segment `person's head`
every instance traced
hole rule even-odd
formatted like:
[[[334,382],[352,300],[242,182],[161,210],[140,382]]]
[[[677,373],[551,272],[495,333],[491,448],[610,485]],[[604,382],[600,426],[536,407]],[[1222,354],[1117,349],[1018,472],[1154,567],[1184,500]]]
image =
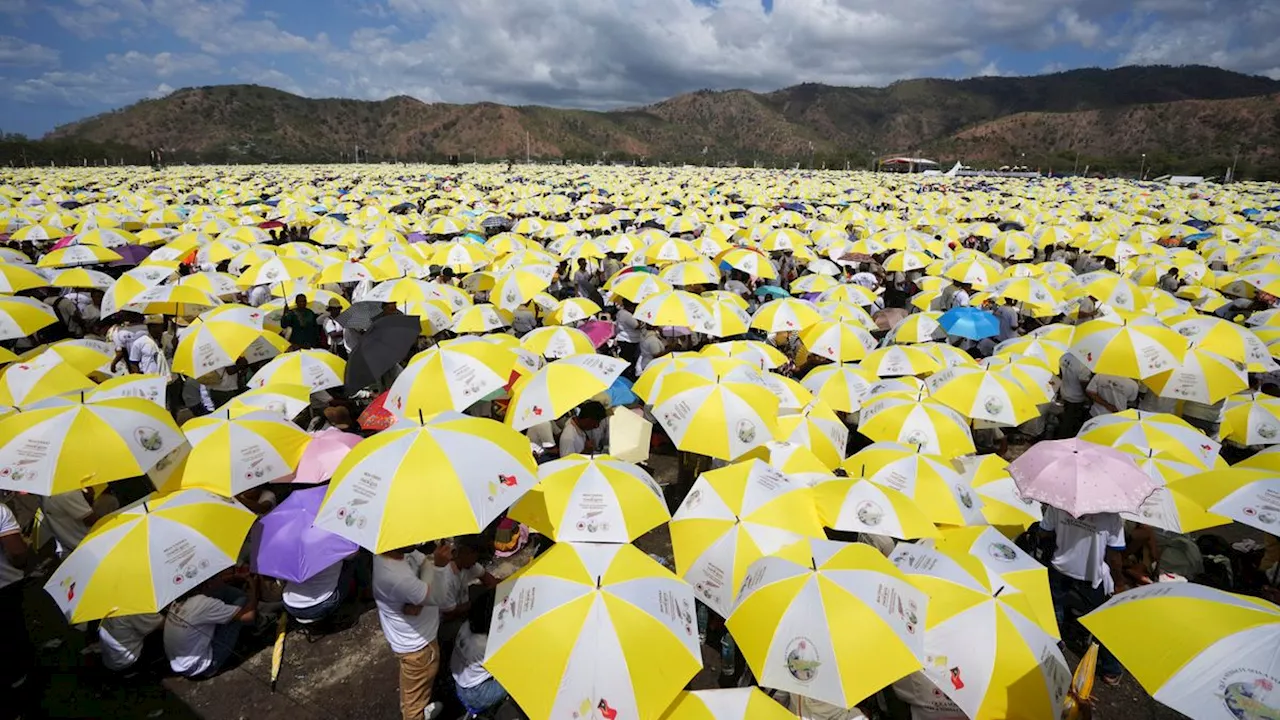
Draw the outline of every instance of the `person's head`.
[[[583,430],[593,430],[599,427],[607,415],[604,406],[600,402],[594,401],[588,401],[580,406],[576,418],[577,425]]]
[[[165,318],[161,315],[148,315],[145,319],[146,328],[149,334],[154,338],[158,338],[162,336],[166,327]]]
[[[295,298],[295,302],[294,305],[297,310],[301,310],[306,309],[308,304],[308,300],[306,296],[302,294],[298,294]]]
[[[330,315],[336,317],[342,313],[343,309],[341,303],[336,299],[331,299],[327,305],[327,309]]]
[[[1176,267],[1174,268],[1170,268],[1167,275],[1176,279],[1179,275],[1179,271]]]
[[[382,305],[382,311],[381,311],[383,315],[389,315],[398,313],[399,311],[395,302],[383,302]]]
[[[587,264],[585,258],[577,258],[577,265],[580,270],[586,270]]]
[[[491,590],[486,590],[472,601],[468,615],[468,624],[473,635],[487,635],[490,629],[495,607],[495,592]]]
[[[486,558],[492,545],[479,535],[469,535],[457,538],[454,542],[454,563],[459,570],[469,569]]]
[[[1112,258],[1105,258],[1103,262],[1103,266],[1106,270],[1111,271],[1115,271],[1117,266],[1115,260]]]

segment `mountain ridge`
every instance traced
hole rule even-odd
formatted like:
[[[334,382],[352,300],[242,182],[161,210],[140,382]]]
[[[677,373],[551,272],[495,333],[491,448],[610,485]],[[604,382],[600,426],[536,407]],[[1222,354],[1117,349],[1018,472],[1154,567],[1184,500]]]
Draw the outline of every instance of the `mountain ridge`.
[[[242,85],[193,87],[55,128],[44,137],[47,142],[99,143],[161,149],[172,159],[206,162],[309,161],[375,160],[516,159],[632,160],[720,163],[846,164],[862,166],[881,154],[905,152],[988,160],[1051,160],[1066,151],[1111,159],[1120,167],[1143,152],[1177,162],[1194,155],[1190,147],[1173,147],[1175,137],[1210,138],[1215,152],[1225,152],[1221,135],[1234,126],[1230,115],[1243,114],[1238,126],[1251,134],[1232,146],[1250,163],[1279,163],[1280,106],[1258,99],[1280,94],[1280,81],[1203,66],[1135,66],[1112,69],[1087,68],[1037,76],[902,80],[883,87],[843,87],[809,82],[765,93],[742,90],[697,90],[644,106],[597,111],[529,105],[427,103],[402,95],[376,101],[302,97],[264,86]],[[1103,121],[1108,112],[1163,105],[1164,111],[1134,111],[1124,120]],[[1066,132],[1074,123],[1087,130],[1087,137]],[[1124,138],[1142,140],[1143,146],[1122,145]],[[1150,122],[1149,132],[1138,132],[1136,122]]]

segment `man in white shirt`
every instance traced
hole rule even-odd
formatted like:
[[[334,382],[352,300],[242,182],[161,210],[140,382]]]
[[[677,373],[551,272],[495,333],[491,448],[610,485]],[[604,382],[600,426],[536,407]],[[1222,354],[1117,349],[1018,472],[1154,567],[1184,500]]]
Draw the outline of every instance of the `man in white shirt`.
[[[354,563],[349,560],[337,562],[302,582],[285,582],[282,596],[282,600],[286,610],[293,618],[305,625],[321,621],[332,616],[340,607],[350,592],[354,575]]]
[[[1102,605],[1114,594],[1128,589],[1121,565],[1126,545],[1123,520],[1115,513],[1090,514],[1076,518],[1057,508],[1046,505],[1039,525],[1042,532],[1054,535],[1055,551],[1050,570],[1050,585],[1060,631],[1069,619],[1068,611],[1077,616],[1084,615]],[[1116,658],[1104,647],[1100,650],[1098,666],[1104,680],[1110,684],[1117,683],[1122,670]]]
[[[1091,417],[1120,412],[1128,409],[1136,404],[1140,390],[1139,384],[1133,379],[1113,375],[1099,374],[1094,376],[1086,388],[1086,393],[1093,403],[1090,409]]]
[[[137,663],[142,654],[145,640],[153,632],[159,629],[164,623],[164,616],[159,613],[145,613],[136,615],[114,616],[102,620],[98,630],[103,664],[107,669],[119,672],[127,670]]]
[[[559,443],[559,453],[562,458],[575,454],[584,454],[588,455],[604,453],[607,436],[603,426],[607,417],[607,412],[601,403],[589,400],[579,407],[576,415],[571,415],[561,433]]]
[[[381,627],[390,647],[399,660],[401,709],[403,720],[433,720],[443,709],[443,703],[431,701],[432,687],[439,669],[440,651],[437,635],[440,621],[440,606],[428,602],[433,588],[419,576],[427,557],[412,548],[403,548],[378,555],[374,559],[372,590],[378,610]],[[451,547],[441,542],[436,549],[432,558],[435,568],[444,568],[452,559]]]
[[[951,295],[947,305],[947,309],[952,309],[960,307],[969,307],[971,302],[970,289],[969,284],[960,283]]]
[[[108,336],[115,348],[116,355],[111,364],[110,369],[115,373],[118,369],[122,372],[127,372],[129,354],[132,343],[140,336],[146,333],[145,327],[141,322],[137,322],[137,316],[130,313],[120,313],[123,319],[108,332]]]
[[[442,584],[441,595],[442,619],[440,633],[441,644],[451,647],[461,626],[465,623],[471,607],[470,588],[475,582],[491,589],[497,586],[498,580],[489,573],[480,562],[492,550],[492,545],[477,535],[456,538],[453,543],[453,560],[438,572],[437,576]]]
[[[46,497],[42,499],[43,519],[43,528],[51,532],[57,544],[56,548],[60,557],[66,557],[77,547],[99,517],[93,507],[93,489],[75,490]]]
[[[639,355],[639,345],[645,335],[638,320],[634,317],[635,305],[623,299],[619,299],[619,308],[615,316],[615,325],[617,332],[615,339],[618,345],[619,357],[629,363],[623,374],[630,379],[634,380],[636,376],[636,365]]]
[[[247,304],[252,307],[259,307],[271,301],[270,287],[267,285],[256,285],[248,291],[247,300]]]
[[[345,329],[338,321],[338,317],[343,310],[341,303],[336,298],[330,300],[327,306],[327,312],[320,319],[321,329],[324,334],[326,344],[330,352],[345,358],[345,349],[344,345]]]
[[[666,347],[657,330],[651,327],[645,327],[639,346],[639,356],[636,362],[636,376],[642,374],[649,364],[666,352]]]
[[[1061,381],[1060,392],[1064,407],[1057,429],[1056,437],[1060,439],[1074,437],[1088,419],[1089,399],[1085,389],[1093,378],[1093,374],[1083,360],[1069,351],[1060,358],[1060,373]]]
[[[202,584],[189,594],[170,605],[164,624],[164,646],[172,671],[189,678],[208,678],[216,674],[232,656],[242,625],[255,622],[258,599],[258,579],[254,577],[250,580],[248,596],[231,586],[216,586],[209,582]]]
[[[0,634],[4,647],[0,655],[0,687],[7,693],[20,686],[24,681],[29,670],[33,666],[34,654],[30,641],[23,608],[25,571],[30,555],[26,542],[22,538],[20,527],[13,512],[7,505],[0,503]]]
[[[173,350],[171,343],[172,337],[166,333],[166,321],[162,315],[150,315],[145,318],[146,331],[137,337],[129,346],[129,370],[134,373],[159,375],[168,379],[166,391],[166,407],[172,412],[176,412],[182,402],[181,394],[182,386],[180,379],[175,378],[171,370],[171,357]]]

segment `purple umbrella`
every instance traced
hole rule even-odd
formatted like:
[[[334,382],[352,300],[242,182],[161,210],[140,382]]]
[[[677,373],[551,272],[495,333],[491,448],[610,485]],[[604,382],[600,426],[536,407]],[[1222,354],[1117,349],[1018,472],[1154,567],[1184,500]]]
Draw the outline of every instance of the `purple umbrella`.
[[[295,491],[277,507],[262,518],[255,527],[254,536],[256,550],[253,555],[253,572],[292,582],[302,582],[354,554],[359,547],[345,538],[312,526],[327,489],[321,486]]]
[[[108,265],[117,267],[124,266],[135,266],[140,263],[152,252],[153,248],[137,245],[123,245],[112,249],[121,256],[120,260],[113,261]]]

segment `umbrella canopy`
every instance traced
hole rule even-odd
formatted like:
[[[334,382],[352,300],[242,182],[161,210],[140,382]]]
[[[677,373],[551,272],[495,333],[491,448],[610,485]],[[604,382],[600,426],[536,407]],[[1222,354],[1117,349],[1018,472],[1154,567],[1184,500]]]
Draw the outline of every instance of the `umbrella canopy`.
[[[471,417],[450,411],[427,417],[424,425],[406,419],[359,444],[338,466],[315,524],[347,538],[376,553],[452,536],[478,533],[537,483],[536,464],[526,437],[496,421]]]
[[[45,587],[71,624],[109,617],[157,612],[204,581],[232,565],[256,516],[235,501],[201,490],[181,490],[170,494],[154,494],[102,518],[50,577]]]
[[[252,568],[253,572],[291,582],[304,582],[327,568],[352,556],[360,547],[353,542],[313,525],[327,489],[322,487],[295,490],[279,505],[261,519],[254,532],[256,541]]]
[[[970,307],[956,307],[945,312],[939,319],[939,324],[948,334],[973,340],[998,336],[1000,332],[999,320],[991,313]]]
[[[1120,451],[1079,439],[1043,441],[1035,445],[1007,467],[1022,496],[1048,504],[1076,517],[1088,514],[1111,512],[1136,512],[1147,498],[1157,489],[1157,485],[1139,468],[1132,457]]]
[[[572,455],[539,466],[539,484],[512,507],[508,517],[524,523],[556,541],[629,543],[652,529],[670,520],[663,494],[655,479],[639,466],[604,455],[594,456]]]
[[[624,360],[596,354],[579,354],[557,360],[517,381],[512,391],[512,399],[505,418],[507,424],[519,431],[560,417],[594,396],[607,391],[628,365]]]
[[[694,598],[689,587],[634,546],[560,542],[520,573],[500,585],[483,665],[532,717],[623,717],[656,720],[702,666]]]
[[[421,332],[421,324],[417,317],[399,314],[381,316],[374,320],[346,362],[344,385],[347,393],[352,394],[376,382],[391,369],[396,366],[409,354]]]
[[[799,694],[843,707],[851,707],[886,685],[922,668],[924,624],[929,599],[875,549],[869,545],[810,540],[795,544],[753,563],[727,625],[760,685]]]

